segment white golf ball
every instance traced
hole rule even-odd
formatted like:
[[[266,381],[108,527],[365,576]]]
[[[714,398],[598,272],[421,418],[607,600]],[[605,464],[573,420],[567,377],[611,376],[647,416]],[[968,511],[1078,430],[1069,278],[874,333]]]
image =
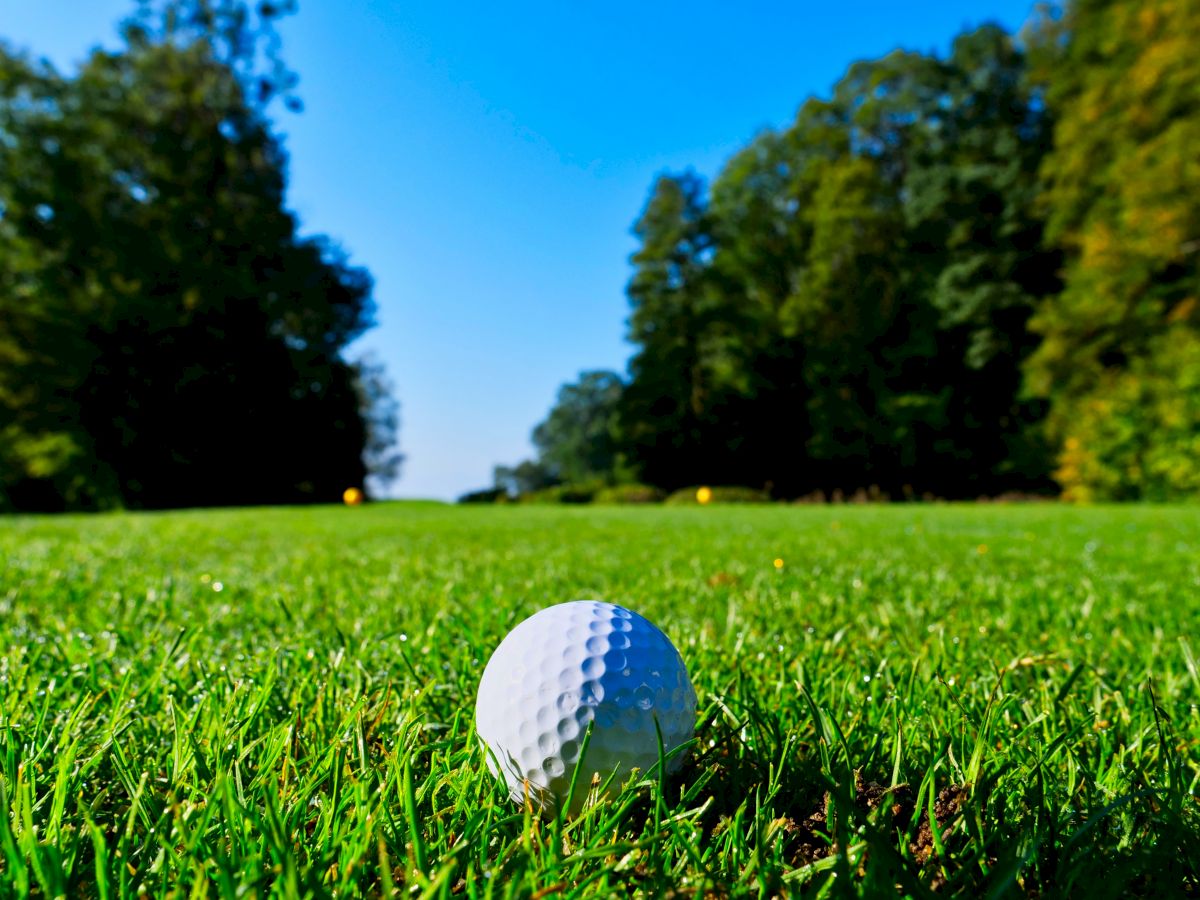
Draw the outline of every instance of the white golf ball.
[[[504,779],[513,799],[523,804],[527,791],[536,808],[553,809],[565,803],[589,723],[592,731],[569,813],[580,811],[595,774],[605,781],[615,771],[614,785],[619,786],[635,768],[648,772],[659,760],[658,727],[667,753],[691,739],[695,726],[696,697],[681,656],[663,632],[637,613],[606,602],[576,601],[545,608],[517,625],[493,653],[481,677],[476,710],[476,727],[492,773]],[[682,763],[682,752],[669,760],[668,771],[676,770]]]

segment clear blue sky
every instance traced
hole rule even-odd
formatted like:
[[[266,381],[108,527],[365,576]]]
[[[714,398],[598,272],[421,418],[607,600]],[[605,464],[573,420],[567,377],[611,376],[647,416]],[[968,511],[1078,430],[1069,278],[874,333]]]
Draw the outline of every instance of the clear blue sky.
[[[624,340],[630,230],[657,172],[692,167],[709,177],[761,128],[785,125],[806,96],[826,94],[852,61],[881,55],[896,47],[944,51],[957,31],[991,20],[1016,30],[1032,9],[1032,0],[897,2],[890,0],[772,3],[498,2],[410,3],[393,0],[300,0],[300,12],[284,26],[285,56],[300,74],[305,113],[277,116],[291,155],[290,201],[308,231],[330,234],[375,275],[380,325],[352,349],[377,353],[386,362],[402,405],[401,445],[408,458],[396,495],[447,498],[490,483],[491,467],[529,455],[528,434],[553,402],[558,385],[590,367],[623,370],[631,348]],[[93,44],[115,42],[115,25],[134,0],[0,0],[0,36],[70,69]]]

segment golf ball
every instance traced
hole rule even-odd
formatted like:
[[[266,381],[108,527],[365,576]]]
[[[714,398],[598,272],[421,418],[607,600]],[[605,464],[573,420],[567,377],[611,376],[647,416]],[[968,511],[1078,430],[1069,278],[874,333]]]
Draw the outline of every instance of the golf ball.
[[[527,790],[533,805],[550,811],[565,803],[576,767],[582,767],[569,812],[579,812],[597,774],[602,782],[615,772],[618,787],[636,767],[645,773],[659,761],[658,731],[666,753],[691,739],[695,726],[696,697],[680,654],[663,632],[637,613],[607,602],[576,601],[545,608],[518,624],[494,651],[482,675],[476,707],[476,727],[492,774],[503,778],[513,799],[523,804]],[[584,760],[579,757],[589,723],[593,727]],[[668,761],[668,772],[677,769],[682,763],[682,752]]]

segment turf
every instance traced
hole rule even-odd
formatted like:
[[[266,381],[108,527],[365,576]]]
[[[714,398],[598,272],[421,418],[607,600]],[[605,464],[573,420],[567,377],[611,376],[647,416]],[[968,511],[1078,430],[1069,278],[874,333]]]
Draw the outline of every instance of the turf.
[[[3,520],[0,531],[0,896],[186,897],[191,896],[878,896],[1196,896],[1200,888],[1200,674],[1200,509],[1019,507],[479,508],[389,503],[354,509],[253,510]],[[489,652],[515,622],[544,605],[573,598],[607,598],[641,611],[671,635],[687,662],[701,703],[697,740],[681,776],[639,778],[572,821],[540,820],[513,804],[488,774],[472,730],[475,687]]]

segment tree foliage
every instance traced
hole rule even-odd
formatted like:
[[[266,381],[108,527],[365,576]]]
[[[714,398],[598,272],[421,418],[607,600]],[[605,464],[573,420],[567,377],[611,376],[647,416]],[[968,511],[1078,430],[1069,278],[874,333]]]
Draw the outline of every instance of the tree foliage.
[[[1053,149],[1042,162],[1048,235],[1066,251],[1065,287],[1040,307],[1032,325],[1043,340],[1029,367],[1031,388],[1051,401],[1050,431],[1062,449],[1060,477],[1071,494],[1102,499],[1200,497],[1200,422],[1196,417],[1195,355],[1200,327],[1200,64],[1200,5],[1174,0],[1077,0],[1060,16],[1043,16],[1033,33],[1034,43],[1058,122]]]
[[[499,465],[494,468],[493,479],[495,489],[506,496],[513,497],[537,492],[559,485],[561,482],[557,475],[545,465],[536,460],[524,460],[512,466]],[[486,493],[472,491],[472,495]]]
[[[512,466],[498,465],[494,470],[494,496],[535,498],[543,502],[586,502],[603,486],[627,479],[624,464],[618,450],[617,418],[625,386],[619,375],[609,371],[585,371],[576,382],[563,385],[546,419],[533,429],[532,438],[537,456]],[[485,490],[464,495],[464,502],[475,502],[490,495]]]
[[[347,485],[361,484],[371,424],[361,409],[364,395],[379,392],[342,355],[343,348],[372,325],[371,278],[327,238],[303,236],[285,204],[286,154],[265,113],[275,96],[288,98],[295,79],[279,62],[273,19],[287,7],[261,3],[253,14],[243,3],[174,0],[159,4],[144,2],[123,27],[124,44],[116,51],[95,50],[75,75],[66,76],[9,49],[0,49],[0,485],[0,503],[21,508],[140,507],[335,499]]]
[[[639,245],[631,260],[629,338],[636,347],[611,431],[626,476],[672,491],[694,484],[742,484],[786,497],[821,492],[959,497],[1053,489],[1052,475],[1070,498],[1165,499],[1200,495],[1200,422],[1194,361],[1200,330],[1200,161],[1200,6],[1168,0],[1080,0],[1064,10],[1041,11],[1021,41],[992,24],[958,36],[947,56],[900,52],[852,66],[828,99],[809,99],[788,128],[763,132],[731,159],[710,185],[693,172],[660,175],[633,230]]]
[[[660,177],[634,230],[641,246],[632,259],[630,339],[637,345],[619,425],[627,454],[641,478],[669,489],[702,482],[766,486],[783,496],[878,486],[894,495],[928,492],[948,496],[1045,488],[1050,462],[1036,429],[1043,405],[1022,398],[1020,365],[1036,345],[1026,323],[1041,299],[1056,288],[1057,253],[1041,246],[1042,226],[1035,208],[1038,166],[1049,144],[1051,120],[1026,72],[1025,58],[1010,36],[992,25],[958,38],[948,59],[903,52],[853,66],[828,100],[807,101],[791,128],[763,133],[725,167],[709,190],[694,174]]]
[[[532,438],[540,462],[553,472],[558,479],[570,483],[604,480],[609,474],[618,470],[620,463],[617,456],[615,428],[617,408],[624,392],[621,377],[610,371],[589,371],[581,374],[577,383],[565,385],[560,389],[556,403],[543,423],[534,428]]]

